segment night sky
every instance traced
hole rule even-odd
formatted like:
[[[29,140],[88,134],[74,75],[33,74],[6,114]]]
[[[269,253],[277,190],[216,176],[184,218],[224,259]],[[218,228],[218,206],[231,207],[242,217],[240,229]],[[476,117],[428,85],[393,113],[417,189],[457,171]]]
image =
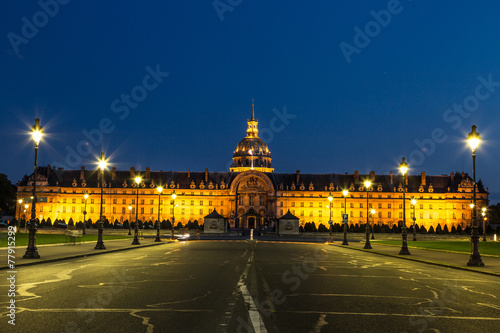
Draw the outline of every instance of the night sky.
[[[477,153],[477,175],[489,189],[492,204],[500,200],[499,154],[500,66],[499,19],[500,3],[495,1],[325,1],[262,1],[236,0],[174,1],[89,1],[65,0],[19,1],[7,0],[0,3],[0,23],[2,38],[0,77],[1,96],[0,101],[0,170],[14,183],[33,171],[34,152],[28,131],[38,116],[46,133],[40,145],[39,165],[49,164],[71,169],[94,168],[97,157],[104,150],[112,165],[124,171],[133,166],[139,169],[186,171],[228,171],[234,148],[245,135],[253,97],[261,135],[271,150],[275,172],[342,173],[396,172],[402,156],[406,157],[412,174],[447,174],[464,171],[472,175],[472,156],[465,140],[474,123],[483,139]]]

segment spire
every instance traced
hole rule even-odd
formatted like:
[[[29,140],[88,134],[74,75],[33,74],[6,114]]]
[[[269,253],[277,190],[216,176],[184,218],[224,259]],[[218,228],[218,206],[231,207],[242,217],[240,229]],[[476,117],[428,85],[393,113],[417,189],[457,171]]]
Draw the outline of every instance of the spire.
[[[254,116],[254,99],[252,99],[252,115],[250,120],[253,121],[255,119]]]

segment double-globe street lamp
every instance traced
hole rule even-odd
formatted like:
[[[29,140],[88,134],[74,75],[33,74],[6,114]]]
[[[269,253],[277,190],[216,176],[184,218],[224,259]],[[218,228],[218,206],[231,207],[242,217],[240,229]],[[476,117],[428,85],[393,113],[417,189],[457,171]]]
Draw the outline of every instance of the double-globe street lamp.
[[[100,186],[101,190],[100,197],[100,218],[98,222],[98,239],[96,244],[95,249],[106,249],[103,242],[103,225],[104,221],[103,210],[103,198],[104,176],[104,170],[106,169],[107,165],[107,161],[106,161],[104,152],[101,153],[101,158],[98,163],[98,166],[100,170],[101,177]]]
[[[405,205],[406,201],[405,197],[406,189],[406,175],[409,169],[404,157],[403,157],[400,165],[399,168],[403,176],[403,209],[402,230],[402,247],[399,253],[401,255],[410,255],[410,253],[407,244],[407,237],[406,218]]]
[[[487,221],[486,212],[487,208],[485,207],[482,208],[482,212],[483,226],[483,241],[486,241],[486,219]]]
[[[136,216],[134,230],[134,238],[132,244],[133,245],[140,245],[140,243],[138,237],[138,214],[139,194],[139,190],[140,184],[142,180],[141,177],[135,177],[135,181],[137,189],[136,206]]]
[[[366,188],[367,205],[366,224],[365,233],[366,231],[366,239],[364,247],[364,249],[372,249],[370,242],[370,234],[369,215],[369,189],[371,185],[371,181],[368,180],[364,182],[365,190]]]
[[[129,227],[129,231],[128,235],[131,235],[131,222],[132,210],[132,206],[130,205],[128,206],[129,214],[129,218],[128,220],[129,224],[128,222]]]
[[[84,209],[83,214],[84,218],[83,225],[83,233],[85,236],[86,232],[86,216],[87,212],[86,211],[86,207],[87,201],[89,197],[89,195],[90,194],[86,193],[84,195]]]
[[[416,209],[417,201],[414,197],[413,199],[412,197],[411,202],[413,209],[413,241],[416,241],[416,223],[415,225],[416,219]]]
[[[343,229],[344,233],[344,237],[342,245],[349,245],[347,239],[347,224],[349,223],[342,223],[344,224]],[[342,193],[344,197],[344,216],[348,215],[347,214],[346,211],[347,206],[346,205],[347,194],[348,196],[349,192],[348,190],[343,190]]]
[[[174,189],[172,195],[171,193],[172,203],[172,223],[171,236],[171,240],[173,240],[175,239],[174,234],[175,216],[175,200],[177,196]]]
[[[161,200],[161,194],[163,190],[163,187],[159,186],[158,185],[157,190],[159,195],[158,208],[158,217],[156,225],[157,229],[157,233],[156,237],[155,242],[161,242],[160,235],[160,212],[161,208],[160,204]]]
[[[469,266],[484,266],[478,248],[479,240],[477,220],[477,210],[474,208],[472,213],[473,215],[473,229],[471,238],[472,246],[472,253],[469,262],[466,264]],[[475,167],[476,151],[478,147],[481,140],[480,135],[476,132],[477,126],[473,125],[471,131],[468,136],[467,140],[469,144],[472,151],[473,169],[473,203],[476,208],[476,182]]]
[[[40,119],[36,117],[35,121],[35,125],[31,127],[32,138],[35,144],[34,176],[33,181],[33,195],[31,215],[28,245],[26,252],[22,258],[36,259],[40,258],[37,250],[36,243],[36,203],[37,199],[36,192],[36,184],[38,176],[37,167],[38,147],[42,137],[43,132],[43,128],[40,124]]]
[[[328,197],[329,205],[329,237],[329,243],[333,243],[333,235],[332,230],[333,226],[332,215],[332,208],[333,196],[331,192],[330,193]]]
[[[370,211],[372,216],[372,234],[371,239],[375,239],[374,236],[374,228],[375,216],[376,210],[372,208]]]

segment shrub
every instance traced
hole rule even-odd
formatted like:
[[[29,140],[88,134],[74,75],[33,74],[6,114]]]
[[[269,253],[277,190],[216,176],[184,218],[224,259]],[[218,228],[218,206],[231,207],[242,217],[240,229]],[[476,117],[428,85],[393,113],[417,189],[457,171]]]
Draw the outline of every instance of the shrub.
[[[433,227],[434,226],[430,226],[429,231],[428,229],[428,233],[433,234],[435,233],[435,231]]]
[[[426,230],[425,226],[421,226],[423,227],[420,227],[420,233],[423,234],[427,233],[427,228]]]

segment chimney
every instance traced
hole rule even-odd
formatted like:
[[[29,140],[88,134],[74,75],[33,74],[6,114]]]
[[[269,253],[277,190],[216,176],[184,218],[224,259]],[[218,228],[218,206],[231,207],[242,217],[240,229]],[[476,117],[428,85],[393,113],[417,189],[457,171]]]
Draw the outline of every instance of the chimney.
[[[150,179],[151,178],[150,171],[150,167],[146,167],[146,173],[145,177],[146,179]]]
[[[56,166],[54,165],[52,169],[52,171],[55,171],[56,170]]]
[[[426,186],[426,172],[424,171],[422,172],[421,173],[421,185]]]
[[[190,169],[188,169],[188,178],[190,178],[191,174],[190,173]]]
[[[455,182],[454,181],[454,172],[451,172],[450,176],[451,180],[451,183]]]
[[[354,172],[354,180],[356,183],[359,182],[359,171],[357,170],[355,171]]]
[[[85,166],[81,166],[80,179],[85,179]]]
[[[297,170],[296,173],[296,183],[299,184],[300,178],[300,170]]]
[[[389,174],[390,178],[390,183],[392,186],[393,182],[393,173],[391,170]]]
[[[375,180],[375,171],[370,171],[370,178],[373,183]]]
[[[49,176],[51,168],[50,163],[47,167],[46,173],[47,179]]]
[[[116,167],[112,167],[112,180],[116,180]]]
[[[208,168],[205,168],[205,182],[208,182]]]
[[[135,178],[135,169],[134,167],[130,167],[130,177],[131,179]]]

